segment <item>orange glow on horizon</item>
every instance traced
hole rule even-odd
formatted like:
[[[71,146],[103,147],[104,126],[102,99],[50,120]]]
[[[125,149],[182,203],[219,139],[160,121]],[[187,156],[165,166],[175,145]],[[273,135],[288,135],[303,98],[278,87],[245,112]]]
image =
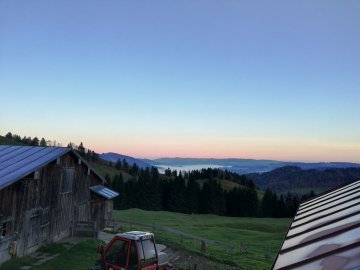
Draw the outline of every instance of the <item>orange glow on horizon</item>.
[[[360,162],[360,144],[340,144],[328,142],[321,142],[313,140],[303,140],[297,141],[293,139],[229,138],[224,139],[216,138],[191,138],[194,140],[175,138],[162,138],[162,140],[149,139],[151,143],[139,138],[133,138],[127,141],[123,140],[116,141],[114,140],[101,140],[101,142],[93,141],[86,142],[86,146],[99,153],[113,152],[135,157],[142,158],[177,157],[202,158],[236,158],[265,159],[289,161],[320,162],[340,161],[345,162]],[[93,147],[87,145],[95,145]]]

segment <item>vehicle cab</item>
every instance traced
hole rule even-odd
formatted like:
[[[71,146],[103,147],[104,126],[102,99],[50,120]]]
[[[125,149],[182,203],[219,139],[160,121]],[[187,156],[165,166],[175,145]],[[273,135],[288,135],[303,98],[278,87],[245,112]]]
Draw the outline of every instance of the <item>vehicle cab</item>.
[[[168,262],[168,259],[166,254],[162,252],[157,252],[156,246],[153,233],[137,231],[132,231],[130,232],[116,234],[104,248],[101,247],[101,259],[102,269],[109,270],[154,270],[163,269]]]

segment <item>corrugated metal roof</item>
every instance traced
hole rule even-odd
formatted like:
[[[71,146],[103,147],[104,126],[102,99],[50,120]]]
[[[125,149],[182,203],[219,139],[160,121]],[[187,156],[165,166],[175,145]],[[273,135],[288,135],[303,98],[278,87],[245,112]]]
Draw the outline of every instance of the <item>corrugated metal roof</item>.
[[[119,193],[112,190],[104,186],[100,185],[98,185],[90,187],[90,190],[94,192],[96,194],[104,198],[108,199],[112,199],[118,196],[119,194]]]
[[[28,146],[20,146],[0,145],[0,190],[8,186],[40,168],[41,167],[49,163],[68,152],[70,152],[83,161],[82,162],[104,183],[106,183],[103,177],[92,168],[88,162],[75,151],[70,148],[60,147],[50,147]]]
[[[360,180],[350,184],[315,197],[315,198],[305,202],[300,205],[283,243],[282,247],[273,265],[273,270],[298,269],[360,269]]]
[[[26,146],[16,146],[0,145],[0,190],[8,186],[27,175],[33,172],[42,166],[54,160],[58,157],[70,151],[70,148],[58,147],[48,147]]]

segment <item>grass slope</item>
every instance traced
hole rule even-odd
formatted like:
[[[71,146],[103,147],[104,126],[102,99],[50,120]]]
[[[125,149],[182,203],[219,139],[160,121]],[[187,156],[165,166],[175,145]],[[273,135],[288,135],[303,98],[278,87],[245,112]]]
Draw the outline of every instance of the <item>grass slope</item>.
[[[130,210],[114,211],[112,216],[116,220],[128,220],[134,222],[170,227],[197,236],[235,246],[232,250],[213,244],[208,246],[206,255],[211,258],[221,262],[229,263],[235,266],[239,269],[270,269],[273,259],[279,249],[283,239],[291,220],[287,219],[232,217],[227,217],[212,215],[191,215],[161,211],[145,211],[138,209],[128,209]],[[173,243],[180,243],[179,236],[163,231],[156,231],[156,238]],[[191,240],[182,239],[182,247],[191,250],[198,250]],[[240,252],[241,241],[249,252],[245,254]],[[150,230],[146,228],[137,227],[132,225],[131,230],[137,229]],[[130,229],[127,224],[124,224],[124,230]]]
[[[132,178],[130,174],[121,170],[117,170],[114,166],[109,166],[107,161],[101,161],[103,160],[96,162],[92,162],[90,163],[96,170],[98,172],[104,177],[108,174],[112,180],[113,179],[115,175],[121,173],[125,182]],[[236,187],[242,187],[242,185],[232,181],[224,179],[216,179],[217,182],[219,182],[224,190],[229,191]],[[207,182],[207,179],[201,179],[197,180],[201,187],[206,180]],[[167,178],[164,174],[163,176],[165,180]]]
[[[91,166],[93,166],[97,172],[103,176],[104,177],[106,177],[106,175],[109,175],[112,180],[116,174],[117,175],[121,173],[125,182],[131,178],[131,175],[123,171],[117,169],[113,166],[109,166],[107,162],[105,161],[100,161],[96,162],[90,162]]]
[[[224,179],[220,179],[216,178],[215,179],[221,186],[224,190],[229,191],[236,187],[241,187],[243,186],[239,184],[229,180]],[[201,188],[204,183],[205,182],[209,180],[207,179],[199,179],[196,181],[200,184]]]

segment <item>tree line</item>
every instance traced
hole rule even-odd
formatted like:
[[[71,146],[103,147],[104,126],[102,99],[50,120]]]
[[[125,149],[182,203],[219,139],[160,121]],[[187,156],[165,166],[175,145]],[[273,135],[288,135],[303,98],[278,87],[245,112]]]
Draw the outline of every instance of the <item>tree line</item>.
[[[268,188],[260,199],[254,182],[246,176],[224,170],[210,168],[185,172],[167,169],[164,174],[160,174],[157,168],[140,169],[135,162],[131,167],[124,158],[115,162],[108,162],[109,166],[114,167],[120,172],[111,179],[107,174],[106,178],[108,186],[121,194],[114,201],[114,209],[140,208],[146,210],[162,210],[185,213],[196,213],[213,214],[229,216],[268,217],[293,217],[300,202],[316,194],[312,193],[300,197],[296,194],[278,195]],[[4,137],[18,144],[34,146],[63,146],[59,143],[42,138],[22,136],[8,132]],[[84,147],[82,142],[78,145],[71,142],[66,146],[72,148],[88,161],[97,162],[102,162],[97,153]],[[227,180],[239,184],[231,190],[224,190],[221,185],[221,180]]]
[[[21,136],[17,134],[13,134],[9,131],[5,136],[6,139],[11,141],[15,144],[25,145],[30,146],[40,146],[47,147],[45,146],[54,147],[62,147],[62,144],[58,142],[55,140],[49,140],[42,137],[41,139],[35,136],[36,137],[25,136],[21,137]],[[96,162],[100,160],[99,155],[94,151],[90,149],[85,148],[82,142],[81,141],[79,145],[77,145],[71,141],[67,146],[75,150],[84,158],[89,161]]]
[[[46,140],[43,138],[39,139],[38,137],[34,137],[34,138],[26,136],[21,137],[21,136],[17,134],[13,134],[10,132],[9,132],[5,135],[5,139],[6,138],[20,144],[32,146],[57,146],[57,142],[56,141]]]
[[[119,159],[115,164],[110,164],[123,171],[126,170],[127,174],[120,173],[115,175],[112,179],[107,175],[106,178],[110,188],[121,194],[114,201],[114,209],[140,208],[146,210],[161,210],[184,213],[192,213],[213,214],[238,217],[293,217],[296,211],[300,201],[306,198],[304,195],[301,199],[298,195],[289,193],[285,196],[277,194],[269,189],[266,190],[262,198],[259,198],[257,190],[253,182],[242,175],[218,169],[211,169],[211,168],[186,172],[167,169],[164,174],[159,174],[157,168],[152,168],[140,169],[136,164],[129,166],[124,159],[122,163]],[[222,189],[221,182],[224,178],[238,184],[231,190]]]
[[[264,173],[253,173],[246,175],[249,179],[252,179],[257,186],[263,189],[270,188],[274,191],[279,192],[283,192],[290,189],[300,189],[309,187],[326,188],[340,186],[356,180],[360,178],[360,167],[354,164],[355,167],[339,168],[308,169],[304,169],[294,166],[286,166]]]

